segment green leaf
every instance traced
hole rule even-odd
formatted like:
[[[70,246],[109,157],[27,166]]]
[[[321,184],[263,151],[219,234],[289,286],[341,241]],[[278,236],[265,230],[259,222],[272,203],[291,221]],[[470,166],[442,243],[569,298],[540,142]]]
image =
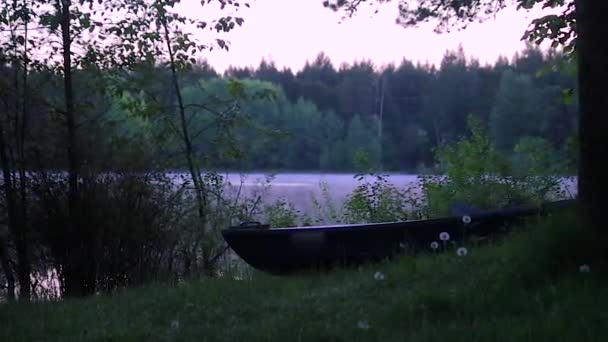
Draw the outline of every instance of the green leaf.
[[[575,99],[575,93],[574,89],[570,88],[568,89],[566,89],[562,90],[562,98],[564,102],[566,105],[570,105],[574,103]]]
[[[245,88],[245,84],[242,81],[234,79],[231,79],[228,84],[228,88],[230,96],[237,99],[244,99],[247,97]]]

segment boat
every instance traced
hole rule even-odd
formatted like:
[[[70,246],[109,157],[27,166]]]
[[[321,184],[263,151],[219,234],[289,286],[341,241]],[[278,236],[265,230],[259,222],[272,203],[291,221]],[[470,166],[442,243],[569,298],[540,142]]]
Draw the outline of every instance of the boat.
[[[291,227],[285,228],[274,228],[258,222],[247,222],[222,230],[222,234],[229,247],[248,264],[259,270],[274,274],[282,275],[305,271],[329,269],[339,266],[354,266],[388,259],[398,254],[431,251],[431,245],[433,241],[441,242],[439,235],[445,232],[450,236],[449,242],[457,242],[472,236],[481,237],[490,237],[505,233],[515,224],[522,223],[525,218],[536,215],[542,215],[574,206],[576,200],[563,200],[534,205],[515,206],[503,209],[478,212],[468,215],[461,215],[439,218],[381,223]]]

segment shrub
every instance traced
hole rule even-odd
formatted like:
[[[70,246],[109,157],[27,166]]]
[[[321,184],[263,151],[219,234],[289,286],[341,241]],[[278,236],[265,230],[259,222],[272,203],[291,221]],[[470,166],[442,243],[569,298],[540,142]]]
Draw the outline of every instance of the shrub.
[[[436,152],[436,158],[443,176],[422,176],[419,183],[424,195],[425,203],[421,209],[426,216],[449,215],[451,206],[455,203],[461,203],[474,206],[480,209],[494,209],[511,205],[531,203],[564,196],[561,190],[560,173],[551,157],[550,146],[540,139],[524,139],[514,148],[514,160],[495,149],[486,131],[476,117],[470,116],[468,121],[471,132],[470,138],[461,138],[456,144],[440,146]]]
[[[293,204],[289,202],[285,199],[277,199],[274,203],[265,206],[264,211],[264,215],[267,222],[273,227],[281,228],[297,226],[300,219],[300,213]]]
[[[369,175],[356,175],[359,184],[355,189],[347,198],[343,207],[343,218],[344,222],[349,223],[386,222],[393,221],[407,220],[408,216],[407,198],[405,192],[399,189],[389,182],[388,176],[370,173]]]
[[[64,178],[60,175],[41,175],[34,185],[30,215],[33,231],[40,237],[42,257],[38,261],[38,268],[48,268],[42,274],[52,271],[58,273],[61,293],[72,295],[87,295],[100,291],[109,292],[121,287],[139,285],[149,281],[169,280],[176,267],[176,257],[183,203],[182,190],[174,185],[171,179],[165,175],[150,173],[111,173],[82,179],[79,189],[79,211],[68,216],[67,207],[68,198]]]

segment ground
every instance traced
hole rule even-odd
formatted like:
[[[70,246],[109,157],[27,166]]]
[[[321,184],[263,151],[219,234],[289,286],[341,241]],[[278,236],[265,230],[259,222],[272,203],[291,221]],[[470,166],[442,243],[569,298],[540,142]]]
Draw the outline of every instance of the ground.
[[[276,277],[255,273],[252,280],[211,279],[194,280],[177,287],[157,285],[127,290],[108,296],[69,300],[58,303],[0,304],[0,341],[145,341],[149,340],[204,341],[526,341],[604,341],[608,339],[608,277],[602,240],[578,226],[571,216],[561,215],[519,230],[502,242],[493,242],[485,246],[467,245],[467,256],[456,256],[456,246],[449,245],[443,253],[415,257],[405,256],[392,261],[356,269],[288,277]]]

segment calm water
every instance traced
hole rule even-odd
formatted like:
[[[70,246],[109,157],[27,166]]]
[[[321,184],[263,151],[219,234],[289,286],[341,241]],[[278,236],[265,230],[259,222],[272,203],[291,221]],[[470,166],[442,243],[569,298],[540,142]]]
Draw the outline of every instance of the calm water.
[[[272,203],[279,199],[285,199],[291,203],[304,214],[314,214],[313,203],[313,198],[322,199],[322,184],[326,185],[332,201],[335,205],[340,206],[344,201],[347,195],[351,193],[360,183],[354,178],[354,174],[295,173],[287,173],[277,174],[268,179],[268,174],[258,173],[243,174],[231,173],[224,174],[234,196],[240,190],[241,194],[253,196],[257,193],[263,192],[262,197],[266,203]],[[418,175],[408,174],[390,174],[388,180],[394,185],[402,189],[410,188],[417,189]],[[576,178],[564,178],[563,188],[573,195],[576,191]]]
[[[286,200],[304,213],[315,214],[310,211],[313,210],[313,198],[322,199],[322,187],[326,186],[332,202],[338,206],[343,203],[345,199],[360,183],[354,178],[354,174],[305,174],[293,173],[277,174],[267,183],[267,175],[260,173],[255,173],[246,175],[232,174],[227,174],[227,179],[230,183],[233,190],[240,188],[248,194],[253,195],[257,192],[261,191],[265,188],[265,196],[262,197],[266,203],[271,203],[277,200],[282,199]],[[401,188],[414,187],[417,181],[417,175],[395,174],[389,177],[391,183]],[[370,181],[374,180],[370,177]]]

